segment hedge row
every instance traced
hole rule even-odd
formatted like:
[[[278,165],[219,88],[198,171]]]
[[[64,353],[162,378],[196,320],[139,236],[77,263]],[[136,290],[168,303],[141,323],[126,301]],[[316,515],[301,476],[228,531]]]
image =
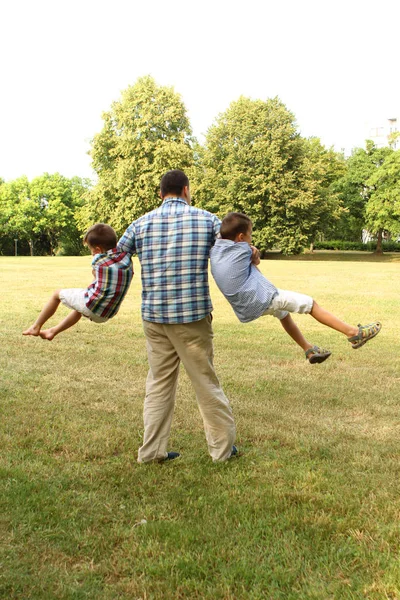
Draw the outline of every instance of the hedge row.
[[[372,252],[376,250],[377,242],[373,241],[365,243],[361,242],[352,242],[340,240],[334,240],[332,241],[319,241],[314,243],[314,249],[319,250],[339,250],[367,251]],[[383,252],[400,252],[400,243],[391,241],[383,241]]]

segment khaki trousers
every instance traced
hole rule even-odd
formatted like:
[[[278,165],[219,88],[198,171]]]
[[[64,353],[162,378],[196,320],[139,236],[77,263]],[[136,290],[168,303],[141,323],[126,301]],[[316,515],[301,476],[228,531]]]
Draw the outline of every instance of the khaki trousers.
[[[235,426],[229,402],[221,388],[213,366],[213,344],[212,317],[210,315],[199,321],[182,324],[162,324],[143,321],[149,364],[149,370],[146,383],[146,395],[144,405],[144,442],[138,453],[138,462],[148,462],[165,458],[173,415],[180,361],[182,361],[194,388],[203,421],[209,452],[214,461],[224,461],[230,457],[235,437]]]

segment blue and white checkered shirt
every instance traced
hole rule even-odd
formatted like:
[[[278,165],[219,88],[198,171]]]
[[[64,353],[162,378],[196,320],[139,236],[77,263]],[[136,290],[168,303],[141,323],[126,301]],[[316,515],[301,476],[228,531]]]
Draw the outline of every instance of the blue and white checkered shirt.
[[[263,276],[261,272],[251,263],[252,251],[249,245],[245,242],[236,242],[226,239],[218,239],[211,251],[210,258],[212,274],[218,287],[231,305],[236,315],[241,322],[249,322],[261,316],[270,305],[273,299],[278,293],[277,288]]]
[[[118,243],[118,250],[137,254],[141,264],[142,290],[142,319],[148,321],[167,324],[195,322],[202,319],[213,310],[209,292],[208,273],[208,262],[210,250],[220,229],[220,221],[215,215],[188,205],[184,198],[170,197],[165,199],[161,206],[136,220],[127,229]]]

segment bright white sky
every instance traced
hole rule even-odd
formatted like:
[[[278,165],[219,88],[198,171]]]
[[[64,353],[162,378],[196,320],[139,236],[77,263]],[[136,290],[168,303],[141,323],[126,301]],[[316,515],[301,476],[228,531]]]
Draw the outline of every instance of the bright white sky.
[[[400,0],[242,0],[202,0],[195,3],[190,0],[3,0],[0,9],[0,177],[9,180],[26,174],[30,179],[45,172],[59,172],[66,176],[94,177],[87,154],[91,137],[102,128],[101,114],[140,76],[151,74],[159,84],[172,86],[181,94],[195,134],[200,140],[217,116],[241,95],[263,99],[278,96],[295,115],[300,132],[305,136],[317,135],[326,146],[334,145],[337,150],[362,146],[371,126],[385,124],[388,118],[400,117],[399,36]]]

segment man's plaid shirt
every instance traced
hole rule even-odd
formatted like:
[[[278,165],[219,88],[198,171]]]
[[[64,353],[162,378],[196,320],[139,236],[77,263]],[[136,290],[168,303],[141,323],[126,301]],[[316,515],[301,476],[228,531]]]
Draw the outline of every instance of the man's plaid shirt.
[[[131,255],[125,252],[119,252],[115,248],[102,254],[97,254],[93,256],[92,265],[95,276],[95,281],[86,289],[86,306],[94,313],[100,316],[111,318],[118,312],[122,301],[128,290],[132,279],[133,273]]]
[[[137,254],[141,264],[142,288],[142,318],[147,321],[167,324],[186,323],[200,320],[212,311],[208,280],[208,262],[210,250],[214,243],[220,227],[220,221],[215,215],[188,205],[184,198],[166,198],[161,206],[136,220],[127,229],[117,245],[119,250]]]

